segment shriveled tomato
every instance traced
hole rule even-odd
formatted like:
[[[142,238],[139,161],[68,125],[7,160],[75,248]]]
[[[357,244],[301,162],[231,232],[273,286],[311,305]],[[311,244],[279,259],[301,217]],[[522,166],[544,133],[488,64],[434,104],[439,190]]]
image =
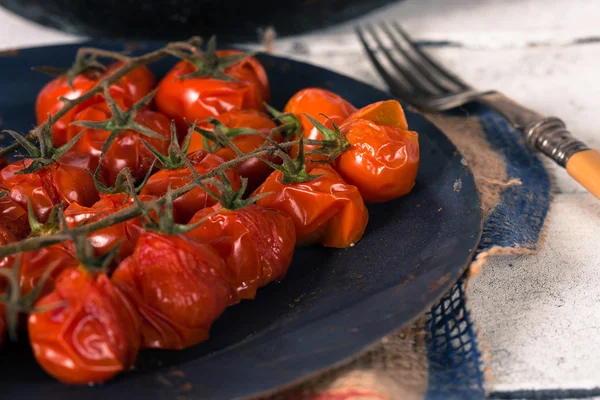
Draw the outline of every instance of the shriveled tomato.
[[[385,202],[407,194],[413,188],[419,165],[419,152],[418,133],[408,130],[403,111],[399,103],[393,100],[373,104],[358,111],[350,117],[340,128],[341,133],[345,136],[352,146],[333,161],[335,168],[346,181],[356,186],[366,202]]]
[[[45,85],[38,95],[36,101],[36,115],[38,124],[45,122],[48,118],[48,114],[56,114],[64,105],[58,98],[75,99],[92,89],[100,80],[111,74],[123,64],[116,62],[107,66],[106,71],[92,70],[79,74],[73,79],[72,86],[69,84],[66,75],[56,78]],[[151,71],[146,66],[140,66],[131,71],[110,87],[110,93],[117,103],[124,108],[128,108],[153,90],[155,79]],[[65,135],[67,128],[77,113],[89,106],[96,103],[106,103],[102,95],[96,95],[87,101],[76,106],[64,116],[54,123],[52,129],[54,145],[60,146],[67,142]]]
[[[338,95],[328,90],[317,88],[306,88],[298,92],[289,100],[284,109],[284,113],[291,113],[295,115],[299,118],[301,124],[304,137],[308,139],[323,140],[323,136],[314,126],[304,114],[308,114],[329,128],[333,128],[332,121],[338,125],[342,123],[353,113],[357,110],[353,105]],[[298,147],[295,146],[290,149],[290,157],[295,158],[298,154]],[[314,147],[306,145],[307,150]]]
[[[143,194],[156,196],[160,197],[166,194],[169,187],[173,190],[181,187],[191,182],[193,177],[191,171],[185,166],[175,169],[162,169],[150,177],[141,192]],[[214,205],[217,200],[210,196],[204,189],[197,187],[173,201],[173,213],[175,221],[179,223],[185,223],[200,209]],[[203,150],[199,150],[187,155],[187,157],[197,172],[201,175],[211,171],[222,164],[225,161],[220,157]],[[241,185],[239,175],[235,169],[229,169],[226,174],[234,189],[238,189]],[[208,188],[218,194],[218,189],[208,184]]]
[[[71,268],[64,271],[58,278],[54,290],[35,304],[37,308],[52,306],[49,310],[30,313],[28,321],[30,343],[36,359],[46,372],[62,382],[73,384],[85,384],[106,381],[120,372],[129,370],[135,360],[140,344],[140,325],[139,316],[127,298],[115,288],[107,276],[103,274],[96,276],[85,271],[81,268]]]
[[[296,239],[295,229],[292,219],[282,212],[274,209],[266,209],[255,205],[251,205],[235,210],[224,209],[219,203],[212,207],[201,210],[191,219],[190,224],[196,223],[207,217],[209,218],[198,227],[188,233],[215,248],[223,258],[233,277],[235,284],[234,288],[242,299],[253,299],[257,289],[273,281],[283,278],[292,260]],[[211,216],[215,212],[219,212]]]
[[[163,114],[148,110],[140,110],[135,117],[136,122],[152,130],[165,138],[164,140],[142,134],[133,130],[127,130],[120,132],[106,153],[102,161],[101,172],[104,181],[109,185],[113,185],[119,173],[125,168],[129,168],[134,178],[138,180],[144,177],[153,163],[155,157],[143,143],[142,139],[151,145],[161,153],[166,153],[169,144],[170,130],[170,120]],[[64,163],[93,170],[97,168],[103,146],[110,135],[109,131],[97,129],[88,129],[77,142],[60,160]],[[74,117],[73,121],[89,121],[100,122],[110,120],[112,113],[106,104],[95,104],[83,110]],[[85,128],[71,124],[67,131],[66,137],[69,141]]]
[[[264,145],[265,139],[276,126],[272,119],[262,112],[254,110],[232,110],[218,116],[218,120],[225,128],[225,132],[233,132],[231,139],[234,145],[244,154],[248,153]],[[242,177],[248,178],[248,185],[247,189],[249,194],[256,189],[266,178],[273,169],[258,158],[251,158],[238,165],[237,169]],[[204,148],[202,135],[196,132],[192,134],[188,152],[192,152]],[[223,158],[226,161],[236,158],[236,154],[231,147],[227,146],[218,149],[213,153]],[[262,134],[245,134],[235,135],[235,128],[251,128]],[[199,124],[199,128],[204,130],[211,131],[215,128],[213,124],[205,121]],[[280,134],[275,134],[271,139],[281,143],[282,138]],[[279,158],[266,156],[269,160],[276,163],[280,163]],[[214,145],[209,140],[209,145]]]
[[[141,218],[137,217],[115,225],[95,231],[87,236],[91,244],[94,248],[97,256],[101,256],[106,254],[118,244],[120,243],[118,254],[118,262],[132,253],[139,236],[144,230],[142,226]],[[69,227],[72,228],[82,224],[95,222],[104,218],[124,208],[131,206],[134,201],[130,196],[122,193],[114,194],[102,195],[99,201],[95,203],[90,207],[85,207],[75,203],[71,204],[64,212],[65,218]],[[141,195],[137,197],[143,202],[154,200],[153,196]]]
[[[75,257],[73,247],[68,243],[64,244],[60,243],[54,245],[36,250],[20,253],[17,255],[4,258],[0,262],[0,267],[5,268],[12,268],[18,262],[20,266],[19,275],[19,284],[22,295],[27,295],[41,283],[41,279],[49,268],[53,268],[43,283],[39,296],[42,296],[50,292],[54,287],[55,280],[61,273],[65,269],[78,266],[78,262]]]
[[[32,164],[30,159],[26,159],[12,163],[0,171],[0,185],[9,190],[9,197],[24,209],[27,209],[27,198],[31,203],[37,220],[45,223],[54,205],[61,204],[66,208],[70,204],[76,202],[86,206],[90,206],[99,199],[94,183],[89,173],[84,169],[62,163],[58,161],[32,173],[22,174],[16,173]]]
[[[274,171],[253,195],[259,195],[271,192],[274,193],[259,199],[256,204],[262,207],[278,209],[291,216],[295,226],[298,244],[320,243],[329,247],[345,248],[354,244],[362,237],[368,220],[368,212],[357,188],[346,183],[330,165],[318,163],[309,163],[306,167],[306,172],[312,175],[322,175],[315,179],[305,182],[295,182],[287,184],[282,181],[284,175],[279,171]]]
[[[191,122],[222,114],[233,109],[263,109],[263,102],[268,101],[269,95],[269,85],[266,73],[259,61],[253,57],[247,57],[239,62],[226,68],[223,72],[235,80],[223,80],[211,77],[209,72],[203,77],[185,77],[198,71],[197,67],[189,61],[182,61],[176,64],[160,82],[155,99],[157,108],[171,118],[175,119],[180,129],[187,129],[184,118]],[[220,60],[226,57],[242,54],[240,51],[229,50],[216,51],[216,56]]]
[[[29,233],[30,229],[26,210],[8,196],[8,195],[0,196],[0,225],[12,234],[17,239],[24,239]]]
[[[129,297],[141,315],[142,325],[142,347],[170,349],[181,349],[198,343],[208,338],[209,328],[216,318],[233,302],[237,300],[232,285],[232,279],[224,262],[214,248],[185,235],[165,235],[148,231],[140,236],[133,254],[122,262],[112,276],[113,283]]]

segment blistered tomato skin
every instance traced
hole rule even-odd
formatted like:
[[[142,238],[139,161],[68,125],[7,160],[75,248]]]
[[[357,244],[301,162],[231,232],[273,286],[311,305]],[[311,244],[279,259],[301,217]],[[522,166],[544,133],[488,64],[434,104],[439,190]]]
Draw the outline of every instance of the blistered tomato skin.
[[[38,125],[48,120],[48,114],[56,114],[64,105],[58,98],[63,97],[70,99],[74,99],[87,92],[95,86],[99,80],[112,73],[120,67],[121,63],[114,63],[109,65],[104,73],[96,73],[80,74],[74,78],[72,88],[68,83],[66,77],[58,77],[46,84],[39,93],[36,100],[36,115]],[[114,100],[122,107],[126,109],[152,91],[155,84],[155,79],[151,71],[146,67],[142,66],[131,71],[110,87],[110,93]],[[104,98],[99,94],[75,107],[53,124],[52,130],[54,145],[59,146],[67,142],[65,134],[70,123],[77,113],[93,104],[105,103]]]
[[[134,179],[139,180],[143,179],[156,158],[141,141],[145,141],[161,153],[166,155],[170,140],[170,120],[163,114],[148,110],[141,110],[136,114],[135,121],[162,136],[165,140],[144,135],[136,131],[128,130],[120,132],[107,151],[102,161],[101,170],[101,176],[105,184],[113,186],[118,175],[125,167],[129,169]],[[60,159],[64,163],[94,171],[98,165],[103,146],[111,133],[107,131],[96,129],[87,129],[78,142]],[[74,117],[74,121],[85,121],[102,122],[110,119],[112,114],[106,104],[95,104],[83,110]],[[66,134],[67,139],[72,139],[85,128],[74,125],[70,125]]]
[[[55,289],[36,303],[37,308],[47,307],[51,309],[30,314],[28,321],[30,343],[37,361],[48,374],[65,383],[76,384],[85,384],[103,382],[113,378],[116,374],[129,370],[134,363],[140,344],[140,325],[139,316],[127,298],[117,290],[106,275],[94,276],[78,268],[73,268],[64,271],[57,280]]]
[[[17,260],[20,266],[19,275],[19,282],[21,295],[25,296],[32,292],[38,285],[42,283],[41,280],[48,268],[52,268],[51,272],[43,283],[39,296],[43,296],[51,291],[54,287],[55,281],[62,271],[66,269],[76,267],[78,263],[75,257],[73,247],[69,244],[58,243],[54,245],[8,257],[0,260],[0,268],[12,268]]]
[[[297,116],[300,120],[304,137],[308,139],[323,140],[323,136],[321,134],[308,119],[304,114],[307,114],[316,119],[330,129],[333,128],[332,121],[338,125],[342,124],[347,118],[357,110],[353,105],[338,95],[325,89],[315,88],[306,88],[296,93],[287,103],[283,111],[286,113],[291,113]],[[298,154],[298,146],[290,148],[290,157],[295,158]],[[306,146],[307,149],[311,149],[311,146]]]
[[[157,108],[171,118],[175,119],[179,128],[184,131],[187,127],[183,119],[186,119],[190,122],[203,120],[209,117],[217,116],[233,109],[249,109],[264,110],[263,102],[269,100],[269,85],[266,73],[259,61],[253,57],[249,57],[239,63],[225,69],[225,73],[234,78],[235,82],[224,81],[208,77],[204,78],[181,78],[196,71],[195,67],[187,61],[182,61],[175,65],[164,78],[160,81],[155,99]],[[240,53],[239,51],[229,50],[217,51],[217,56],[226,56]]]
[[[279,280],[283,278],[291,262],[296,241],[295,227],[291,218],[282,212],[274,209],[267,209],[254,205],[249,205],[237,210],[226,209],[217,204],[212,207],[201,210],[191,219],[190,224],[196,223],[207,217],[207,220],[198,227],[187,234],[197,238],[202,242],[212,245],[223,258],[235,282],[234,287],[241,299],[253,299],[258,288],[262,287],[275,280]]]
[[[181,349],[191,346],[207,339],[211,325],[227,306],[239,300],[233,288],[234,281],[223,260],[213,247],[185,235],[171,236],[145,231],[139,238],[134,253],[120,264],[111,278],[113,282],[132,302],[140,314],[142,323],[142,348]]]
[[[417,133],[403,128],[407,125],[402,118],[393,118],[393,113],[387,108],[395,109],[398,116],[396,106],[387,102],[372,105],[352,116],[340,127],[341,133],[346,136],[352,146],[334,160],[334,166],[341,176],[349,183],[357,187],[365,201],[369,203],[386,202],[407,194],[414,186],[420,159],[418,137]],[[384,113],[378,110],[382,108],[388,113]]]
[[[132,253],[139,236],[144,230],[142,226],[141,217],[137,217],[115,225],[102,229],[96,231],[88,235],[91,244],[94,248],[97,256],[105,255],[117,245],[119,245],[118,258],[116,261],[120,261]],[[99,201],[95,203],[90,207],[85,207],[75,203],[70,205],[64,212],[65,218],[69,227],[73,228],[85,223],[90,223],[98,221],[122,209],[131,206],[135,201],[129,196],[123,193],[115,194],[102,195]],[[154,200],[156,197],[144,195],[138,195],[139,200],[143,202]]]
[[[0,198],[0,226],[4,227],[8,231],[17,239],[24,239],[29,234],[30,230],[26,210],[8,196],[4,196]]]
[[[368,212],[358,189],[354,186],[347,184],[333,168],[326,164],[314,163],[309,163],[305,169],[312,175],[322,175],[311,181],[286,184],[281,181],[282,173],[278,171],[272,173],[253,195],[273,193],[258,200],[256,204],[265,208],[273,208],[282,211],[291,217],[295,225],[298,244],[304,245],[316,243],[320,243],[327,247],[346,248],[358,242],[364,233],[368,220]]]
[[[90,206],[99,199],[94,183],[89,173],[85,169],[65,164],[59,161],[49,165],[36,172],[27,174],[17,174],[17,172],[30,165],[31,161],[26,159],[12,163],[0,171],[0,185],[9,190],[9,197],[23,209],[27,211],[27,197],[31,202],[35,215],[39,222],[45,222],[54,206],[61,203],[65,208],[69,205],[76,202],[83,205]]]
[[[272,119],[262,112],[254,110],[232,110],[216,117],[226,128],[251,128],[261,133],[259,134],[246,134],[233,137],[232,141],[237,148],[244,154],[248,153],[264,145],[265,139],[276,126]],[[237,169],[241,177],[248,178],[247,193],[250,193],[258,187],[267,177],[271,173],[272,168],[258,158],[252,158],[237,165]],[[195,132],[191,139],[188,153],[190,153],[204,148],[202,137],[199,133]],[[230,147],[224,147],[216,150],[214,154],[220,157],[227,161],[237,158],[234,150]],[[213,125],[206,122],[199,124],[199,128],[210,131],[213,130]],[[277,134],[270,139],[279,142],[282,140],[281,135]],[[282,161],[275,157],[269,157],[270,161],[278,164]],[[213,145],[210,141],[208,145]]]
[[[169,187],[174,190],[184,186],[191,182],[193,177],[191,172],[186,165],[177,169],[163,169],[151,176],[142,190],[142,194],[160,197],[166,194]],[[187,223],[194,214],[200,209],[214,205],[218,201],[212,197],[203,188],[197,187],[173,201],[173,212],[174,218],[177,223]],[[197,172],[201,175],[205,174],[220,166],[224,161],[221,157],[203,150],[199,150],[187,155],[191,164]],[[226,175],[230,181],[234,190],[240,189],[241,183],[239,173],[234,169],[228,169]],[[207,185],[208,189],[218,194],[219,190],[211,185]]]

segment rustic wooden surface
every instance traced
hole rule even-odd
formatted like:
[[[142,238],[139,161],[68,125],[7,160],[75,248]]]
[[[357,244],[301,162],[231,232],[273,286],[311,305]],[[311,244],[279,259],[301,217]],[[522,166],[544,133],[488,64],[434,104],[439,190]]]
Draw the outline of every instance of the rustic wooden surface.
[[[592,0],[409,0],[392,5],[356,21],[314,33],[275,41],[275,52],[327,67],[383,88],[383,84],[367,61],[351,28],[357,22],[397,19],[417,39],[431,42],[426,49],[476,87],[500,89],[512,98],[544,114],[560,116],[574,133],[595,148],[600,148],[599,124],[600,92],[597,80],[600,62],[600,2]],[[600,201],[588,194],[568,177],[564,170],[551,166],[555,187],[555,199],[547,226],[547,243],[538,255],[493,259],[472,282],[469,294],[469,304],[478,327],[489,349],[494,379],[491,389],[498,391],[528,389],[582,389],[600,386],[600,259],[597,242],[600,237]],[[81,40],[74,36],[38,27],[0,9],[0,49]]]

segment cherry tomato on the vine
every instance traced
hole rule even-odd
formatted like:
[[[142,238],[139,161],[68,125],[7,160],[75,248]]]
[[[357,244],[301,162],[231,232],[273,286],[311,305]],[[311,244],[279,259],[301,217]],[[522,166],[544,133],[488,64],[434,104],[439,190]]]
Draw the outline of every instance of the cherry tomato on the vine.
[[[119,61],[107,66],[105,71],[93,70],[81,73],[74,78],[72,86],[68,82],[66,76],[58,77],[47,83],[39,93],[36,100],[36,114],[38,125],[48,120],[48,114],[55,114],[64,106],[60,98],[75,99],[93,88],[100,80],[113,73],[123,65]],[[152,91],[155,84],[155,79],[151,71],[146,66],[140,66],[131,71],[110,87],[110,93],[116,102],[124,108],[129,107]],[[65,144],[67,140],[65,134],[68,126],[78,112],[95,103],[106,103],[102,95],[97,95],[77,106],[53,124],[52,130],[54,145],[59,146]]]
[[[223,260],[213,247],[202,243],[186,235],[167,235],[146,231],[139,238],[134,253],[120,264],[112,276],[113,283],[130,298],[140,314],[142,323],[142,348],[183,349],[207,339],[210,326],[226,307],[237,300],[233,287],[232,278]]]
[[[357,187],[366,202],[385,202],[407,194],[413,188],[419,165],[419,151],[418,134],[408,129],[402,108],[396,100],[392,100],[372,104],[358,111],[347,119],[340,129],[352,146],[339,156],[333,163],[336,169],[345,180]]]
[[[201,210],[191,219],[190,224],[196,223],[208,217],[200,226],[188,233],[206,243],[212,245],[224,259],[227,266],[233,275],[235,284],[234,288],[242,299],[253,299],[257,289],[275,280],[279,280],[283,278],[292,260],[296,239],[295,227],[291,218],[279,210],[263,208],[255,205],[249,205],[236,210],[224,209],[219,203],[212,207]],[[210,214],[219,211],[214,215]]]
[[[28,325],[30,343],[37,361],[46,372],[62,382],[74,384],[86,384],[106,381],[120,372],[129,370],[135,360],[140,344],[140,323],[138,314],[129,301],[111,282],[105,274],[95,275],[80,268],[68,268],[57,278],[54,290],[36,303],[36,308],[43,310],[29,314]]]
[[[118,244],[120,244],[118,252],[118,261],[123,259],[132,253],[139,236],[144,230],[142,226],[141,218],[137,217],[96,231],[88,235],[91,244],[94,248],[97,256],[101,256],[106,254]],[[116,194],[101,195],[101,199],[90,207],[85,207],[75,203],[71,204],[64,212],[65,218],[69,227],[73,228],[82,224],[96,222],[124,208],[131,206],[134,202],[131,196],[121,193]],[[153,200],[154,196],[139,195],[139,200],[143,202]]]
[[[187,61],[182,61],[176,64],[159,83],[155,99],[157,108],[171,118],[175,119],[180,129],[187,129],[184,118],[191,122],[218,115],[233,109],[243,109],[247,108],[263,110],[263,102],[268,101],[269,95],[269,85],[266,73],[263,67],[255,57],[248,57],[225,69],[225,73],[235,80],[228,81],[209,77],[184,77],[195,72],[196,68],[193,64]],[[241,54],[241,51],[231,50],[216,51],[217,57]]]
[[[166,194],[169,187],[173,190],[177,189],[191,182],[193,177],[191,172],[186,165],[177,169],[162,169],[150,177],[141,192],[143,194],[156,196],[160,197]],[[185,223],[200,209],[214,205],[218,201],[212,197],[203,188],[197,187],[173,201],[173,213],[175,221],[179,223]],[[220,166],[225,161],[220,157],[203,150],[199,150],[186,155],[194,169],[201,175],[207,173]],[[226,175],[231,183],[234,190],[237,190],[241,186],[239,174],[234,168],[227,170]],[[219,190],[211,185],[206,185],[211,190],[219,195]]]
[[[0,185],[9,190],[9,197],[24,209],[27,210],[27,198],[31,202],[33,210],[38,221],[45,223],[54,205],[61,204],[66,208],[70,204],[76,202],[86,206],[90,206],[99,199],[93,180],[88,172],[81,168],[65,164],[58,161],[32,173],[22,174],[16,173],[32,164],[30,159],[25,159],[10,164],[0,171]]]
[[[31,251],[20,253],[16,255],[7,257],[0,261],[0,268],[12,268],[18,262],[20,266],[19,275],[19,284],[22,295],[26,295],[33,291],[41,282],[42,278],[49,268],[52,268],[40,291],[39,296],[43,296],[53,289],[56,278],[66,269],[74,267],[78,265],[74,252],[73,246],[69,243],[61,243]]]
[[[222,114],[217,117],[218,121],[227,128],[251,128],[261,133],[261,135],[255,134],[242,134],[231,138],[233,143],[241,152],[245,154],[257,149],[265,144],[265,139],[276,126],[272,119],[262,112],[254,110],[233,110]],[[242,177],[248,178],[248,182],[247,193],[250,193],[258,187],[266,178],[271,173],[272,168],[258,158],[252,158],[237,165],[237,169]],[[202,135],[196,132],[193,132],[188,152],[192,152],[204,148]],[[230,147],[221,147],[213,153],[221,157],[226,161],[236,158],[236,152]],[[203,122],[198,125],[199,128],[210,131],[214,129],[213,125],[207,122]],[[275,134],[271,139],[281,143],[282,138],[280,134]],[[279,158],[266,156],[271,162],[280,163]],[[208,143],[212,146],[212,141]]]
[[[295,182],[288,184],[282,182],[283,173],[275,170],[252,195],[259,195],[272,192],[273,194],[260,198],[256,204],[265,208],[272,208],[280,210],[292,217],[296,230],[298,244],[320,243],[328,247],[346,248],[359,241],[363,234],[368,221],[368,212],[357,188],[345,182],[332,167],[327,164],[309,162],[306,167],[306,171],[312,175],[322,175],[308,182]]]
[[[302,127],[303,134],[306,139],[323,140],[323,136],[314,126],[304,114],[307,114],[316,119],[330,129],[333,128],[331,121],[339,125],[345,121],[349,116],[357,110],[353,105],[338,95],[325,89],[315,88],[306,88],[298,92],[292,96],[282,112],[295,114],[299,119]],[[298,154],[298,146],[295,146],[290,149],[290,157],[295,158]],[[308,149],[312,148],[310,145],[304,145]]]
[[[142,110],[136,113],[135,121],[160,135],[164,136],[165,140],[147,136],[133,130],[127,130],[120,132],[105,154],[101,166],[101,175],[107,185],[113,185],[119,173],[125,168],[129,169],[133,177],[137,180],[143,179],[154,161],[155,157],[142,142],[143,139],[161,153],[166,154],[169,143],[170,133],[170,121],[166,116],[158,112],[147,110]],[[104,143],[110,135],[108,131],[97,129],[88,129],[60,161],[94,171],[98,165]],[[106,104],[95,104],[83,110],[74,117],[74,121],[92,121],[101,122],[111,119],[112,113]],[[71,124],[67,131],[66,137],[69,141],[85,128]]]
[[[0,197],[0,225],[12,234],[17,239],[24,239],[29,233],[30,229],[26,210],[13,200],[7,195]]]

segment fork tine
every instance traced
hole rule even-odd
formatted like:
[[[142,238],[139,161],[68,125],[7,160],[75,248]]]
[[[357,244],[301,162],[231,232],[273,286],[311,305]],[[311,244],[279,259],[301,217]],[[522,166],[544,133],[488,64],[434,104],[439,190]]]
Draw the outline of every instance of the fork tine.
[[[383,53],[388,61],[402,77],[404,81],[411,85],[414,89],[414,90],[419,92],[423,95],[432,96],[440,95],[439,90],[433,85],[431,85],[425,80],[418,73],[412,72],[404,65],[398,62],[384,43],[371,24],[367,24],[366,29],[374,39],[378,45],[378,49]]]
[[[440,74],[444,76],[448,80],[463,90],[471,89],[469,85],[468,85],[455,75],[443,67],[424,52],[420,49],[410,37],[399,24],[397,21],[393,21],[392,23],[396,31],[413,52],[415,54],[419,56],[423,61]]]
[[[380,62],[375,55],[374,51],[370,47],[366,40],[362,29],[356,25],[355,30],[370,60],[377,70],[380,75],[386,83],[390,89],[393,94],[402,100],[408,100],[411,96],[411,91],[406,88],[396,79],[387,72],[386,69]]]
[[[430,63],[416,52],[411,44],[406,44],[406,40],[399,41],[385,22],[381,22],[380,26],[383,32],[388,36],[396,51],[403,55],[413,75],[417,75],[426,81],[430,85],[435,88],[436,94],[446,94],[464,90],[463,88],[451,80],[447,79],[445,75],[440,74],[437,70],[431,67]]]

